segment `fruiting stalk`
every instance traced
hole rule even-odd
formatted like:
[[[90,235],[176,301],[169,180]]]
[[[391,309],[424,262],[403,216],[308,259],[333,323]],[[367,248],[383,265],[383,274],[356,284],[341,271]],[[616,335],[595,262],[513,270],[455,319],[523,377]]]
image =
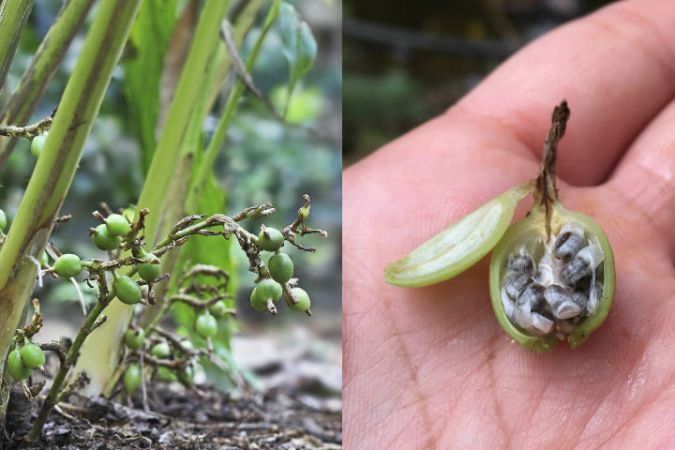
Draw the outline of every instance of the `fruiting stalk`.
[[[182,72],[160,137],[137,205],[137,211],[146,208],[152,212],[146,217],[145,226],[146,243],[152,245],[160,229],[163,208],[169,191],[169,183],[175,175],[182,139],[188,127],[192,110],[202,88],[201,83],[197,82],[207,70],[208,64],[214,50],[219,43],[218,34],[219,27],[229,8],[229,0],[208,0],[202,10],[189,53]],[[131,317],[132,308],[119,302],[114,302],[104,312],[108,319],[105,324],[93,333],[82,348],[82,356],[78,361],[78,370],[85,370],[92,380],[85,390],[89,395],[95,395],[104,390],[109,394],[111,388],[109,382],[117,364],[122,337]]]
[[[130,28],[141,0],[120,1],[104,0],[99,6],[98,11],[66,88],[44,149],[31,178],[7,238],[0,251],[0,309],[0,357],[4,360],[21,315],[35,284],[36,266],[29,258],[38,259],[44,248],[59,210],[72,182],[86,138],[98,113],[101,102],[115,66],[120,56]]]

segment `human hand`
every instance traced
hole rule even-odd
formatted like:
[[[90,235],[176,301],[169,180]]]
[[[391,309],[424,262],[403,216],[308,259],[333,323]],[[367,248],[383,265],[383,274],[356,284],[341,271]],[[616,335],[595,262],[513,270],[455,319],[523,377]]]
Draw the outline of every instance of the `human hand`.
[[[590,447],[655,448],[675,445],[675,160],[675,10],[670,2],[654,0],[621,2],[552,32],[514,56],[444,115],[403,136],[344,173],[343,339],[344,343],[344,432],[346,448],[417,448]],[[487,259],[453,280],[422,289],[404,289],[384,284],[383,268],[492,197],[537,175],[543,141],[550,123],[550,110],[565,97],[572,111],[566,134],[559,146],[557,171],[561,201],[566,207],[592,216],[608,234],[616,259],[616,301],[606,322],[577,351],[560,344],[552,353],[534,354],[512,343],[496,322],[490,305]]]

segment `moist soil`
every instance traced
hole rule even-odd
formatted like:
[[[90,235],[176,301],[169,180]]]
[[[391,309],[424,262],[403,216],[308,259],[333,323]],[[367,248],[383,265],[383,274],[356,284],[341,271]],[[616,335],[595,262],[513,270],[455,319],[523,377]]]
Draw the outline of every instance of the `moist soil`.
[[[140,393],[132,399],[129,406],[101,398],[91,400],[75,395],[52,412],[39,442],[21,447],[7,439],[9,434],[19,434],[26,425],[30,426],[27,414],[23,426],[16,423],[0,437],[0,448],[9,450],[21,448],[30,449],[156,449],[188,450],[239,449],[341,449],[341,411],[319,397],[279,390],[271,390],[264,394],[248,394],[237,399],[214,389],[178,389],[165,384],[156,384],[147,388],[147,412],[140,407],[143,402]],[[37,411],[35,404],[30,421],[35,419]]]

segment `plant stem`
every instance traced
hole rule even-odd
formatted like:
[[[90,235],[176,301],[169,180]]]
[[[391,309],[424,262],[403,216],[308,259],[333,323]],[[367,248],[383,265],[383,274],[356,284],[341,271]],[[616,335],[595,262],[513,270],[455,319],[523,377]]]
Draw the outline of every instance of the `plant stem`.
[[[219,45],[216,49],[204,79],[205,86],[209,88],[203,90],[193,109],[189,127],[183,140],[180,158],[177,167],[172,191],[167,198],[172,199],[162,208],[165,212],[160,229],[160,235],[166,234],[170,226],[188,213],[185,208],[190,183],[193,176],[193,165],[199,163],[202,147],[202,135],[203,124],[216,99],[224,79],[232,64],[232,60],[225,47]],[[252,25],[258,12],[262,8],[263,0],[253,0],[248,2],[241,13],[237,17],[234,29],[234,40],[237,45],[241,43]],[[145,309],[141,318],[141,324],[146,324],[155,321],[165,313],[164,303],[167,293],[174,290],[173,284],[176,277],[171,277],[169,282],[159,284],[155,292],[156,296],[156,305]],[[181,267],[179,263],[181,256],[181,251],[175,251],[163,258],[161,268],[161,272],[172,274]],[[191,212],[197,212],[196,208]]]
[[[71,346],[66,354],[64,363],[60,365],[58,372],[55,376],[48,394],[43,404],[39,414],[27,438],[28,442],[33,442],[39,437],[41,430],[53,407],[61,400],[60,396],[61,388],[70,368],[77,360],[79,353],[81,347],[87,337],[92,331],[96,321],[104,309],[110,302],[114,298],[114,294],[110,293],[99,300],[92,310],[87,315],[84,322]]]
[[[186,213],[190,214],[196,212],[198,205],[198,201],[211,173],[217,156],[223,144],[230,124],[235,112],[241,96],[245,89],[245,84],[241,79],[237,79],[235,84],[231,91],[215,132],[203,157],[200,162],[197,174],[191,185],[189,194],[186,201],[185,209]],[[246,70],[250,73],[254,66],[265,38],[272,25],[278,16],[281,0],[275,0],[268,12],[262,29],[248,58],[246,64]]]
[[[0,4],[0,89],[2,89],[8,73],[10,65],[16,50],[21,32],[30,14],[33,4],[33,0],[23,0],[19,1],[5,1]]]
[[[221,0],[207,0],[201,14],[192,44],[177,86],[175,94],[142,191],[138,201],[138,208],[148,208],[151,212],[146,221],[146,241],[152,245],[156,238],[161,218],[161,211],[169,184],[174,175],[182,139],[188,127],[193,106],[202,88],[200,81],[206,71],[209,60],[219,42],[217,37],[220,24],[229,8],[229,1]]]
[[[556,169],[557,145],[565,133],[567,122],[570,116],[570,112],[566,100],[562,100],[560,104],[555,107],[552,116],[552,124],[544,144],[540,173],[536,181],[537,195],[541,197],[536,199],[540,204],[544,206],[546,214],[546,226],[547,236],[550,237],[551,231],[551,224],[552,204],[558,201],[558,193],[556,185]]]
[[[215,63],[214,75],[212,76],[208,92],[207,111],[211,109],[219,95],[221,86],[232,65],[233,64],[225,45],[217,47],[214,57]],[[232,19],[234,23],[234,40],[237,45],[241,44],[244,38],[251,28],[257,16],[263,5],[264,0],[249,0],[243,10],[236,17]]]
[[[203,7],[191,46],[181,75],[139,199],[137,211],[147,207],[150,212],[145,221],[145,230],[146,244],[152,245],[160,229],[162,214],[170,183],[175,175],[182,140],[188,126],[191,113],[200,92],[203,87],[201,82],[213,52],[218,42],[218,29],[229,7],[229,0],[207,0]],[[78,363],[79,370],[84,370],[91,376],[91,382],[87,387],[86,392],[91,395],[111,393],[110,379],[116,365],[123,333],[131,319],[132,308],[119,302],[114,302],[104,311],[109,320],[93,334],[82,349],[82,357]],[[107,358],[105,362],[101,362],[101,356]]]
[[[99,6],[97,14],[67,85],[42,153],[37,163],[6,240],[0,251],[0,360],[4,360],[21,315],[35,284],[36,267],[29,257],[38,258],[44,249],[61,206],[71,184],[78,165],[85,140],[97,115],[114,68],[120,56],[140,0],[131,0],[120,2],[113,0],[103,0]]]
[[[70,0],[65,2],[54,22],[45,36],[35,54],[28,69],[24,72],[18,87],[12,95],[0,120],[0,124],[21,126],[27,122],[51,78],[62,60],[71,41],[80,28],[94,0]],[[9,157],[17,139],[0,139],[0,168]]]

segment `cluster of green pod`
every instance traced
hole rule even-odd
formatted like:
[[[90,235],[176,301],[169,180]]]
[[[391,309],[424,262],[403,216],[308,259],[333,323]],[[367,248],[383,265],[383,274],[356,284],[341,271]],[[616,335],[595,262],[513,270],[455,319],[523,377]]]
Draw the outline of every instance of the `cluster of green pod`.
[[[110,251],[118,249],[124,239],[131,232],[132,227],[128,218],[121,214],[111,214],[105,218],[104,222],[93,229],[91,235],[92,243],[101,250]],[[130,276],[114,274],[112,288],[115,295],[121,302],[130,305],[142,303],[143,293],[140,284]],[[82,261],[78,255],[68,253],[60,255],[54,262],[52,269],[55,274],[63,278],[70,278],[78,276],[84,269],[91,266],[93,262]],[[134,267],[140,279],[148,283],[155,281],[160,275],[160,259],[153,254],[140,249],[140,254]]]
[[[98,225],[92,232],[91,237],[92,241],[97,248],[106,251],[110,251],[118,249],[123,239],[131,230],[131,224],[124,215],[118,214],[111,214],[105,219],[105,223]]]
[[[169,367],[157,363],[153,370],[149,370],[147,374],[162,381],[169,382],[177,381],[187,387],[191,386],[194,382],[194,364],[191,360],[194,356],[194,345],[187,339],[182,340],[178,348],[164,340],[158,340],[146,339],[146,334],[144,330],[139,328],[129,328],[124,335],[124,343],[132,352],[144,352],[159,360],[173,360],[177,358],[185,358],[188,362],[176,368]],[[127,366],[122,378],[123,387],[127,393],[132,393],[140,387],[142,380],[142,375],[139,363],[133,362]],[[145,367],[154,367],[149,364]]]
[[[263,226],[258,236],[258,244],[261,250],[275,253],[268,259],[267,266],[269,277],[263,276],[257,282],[250,296],[250,306],[256,311],[267,311],[273,314],[277,312],[276,305],[283,295],[288,305],[292,310],[306,313],[311,315],[311,301],[306,291],[298,287],[289,287],[286,291],[283,287],[291,281],[294,273],[294,263],[288,254],[281,251],[285,242],[283,233],[277,229]],[[308,211],[303,216],[308,215]]]
[[[29,377],[34,369],[42,370],[46,361],[46,357],[44,351],[37,345],[27,339],[22,343],[16,345],[14,349],[10,351],[7,360],[7,371],[14,380],[19,381],[23,380]]]

